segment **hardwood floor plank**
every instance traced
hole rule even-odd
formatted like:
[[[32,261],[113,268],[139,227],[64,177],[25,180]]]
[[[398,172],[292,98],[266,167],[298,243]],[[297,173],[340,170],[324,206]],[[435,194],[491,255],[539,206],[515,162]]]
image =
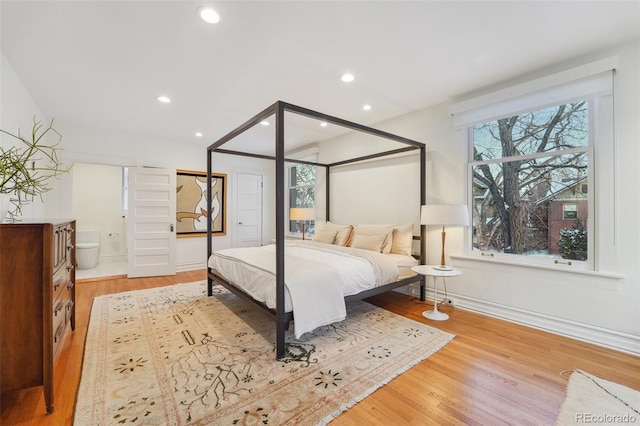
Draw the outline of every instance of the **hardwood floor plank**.
[[[435,322],[423,318],[422,313],[433,306],[412,297],[392,292],[371,298],[369,302],[404,316],[457,335],[452,341],[439,351],[382,387],[337,418],[331,425],[394,424],[433,425],[553,425],[564,398],[569,370],[581,369],[607,380],[640,390],[640,358],[520,325],[447,306],[440,309],[450,315],[449,321]],[[33,388],[3,395],[0,404],[0,425],[46,425],[59,426],[72,424],[76,394],[80,378],[84,347],[93,298],[101,295],[206,279],[206,270],[179,273],[175,276],[131,279],[116,277],[111,279],[79,281],[76,287],[76,330],[65,339],[56,361],[54,378],[55,412],[46,416],[42,388]]]

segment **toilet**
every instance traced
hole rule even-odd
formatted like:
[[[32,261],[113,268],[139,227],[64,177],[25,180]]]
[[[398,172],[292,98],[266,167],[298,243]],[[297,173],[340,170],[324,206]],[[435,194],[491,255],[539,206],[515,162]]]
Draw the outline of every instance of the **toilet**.
[[[76,261],[78,269],[88,269],[95,268],[98,262],[100,231],[96,230],[78,230],[76,234]]]

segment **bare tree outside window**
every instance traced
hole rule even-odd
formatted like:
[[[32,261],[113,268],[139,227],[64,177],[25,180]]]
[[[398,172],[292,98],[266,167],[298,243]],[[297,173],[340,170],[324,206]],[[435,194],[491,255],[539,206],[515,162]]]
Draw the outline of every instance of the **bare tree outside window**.
[[[561,236],[560,229],[573,227],[577,220],[586,230],[587,226],[587,203],[586,184],[588,175],[589,137],[588,102],[582,101],[526,113],[473,126],[473,159],[471,166],[473,197],[473,250],[524,255],[559,255],[558,242]],[[577,204],[576,217],[566,221],[563,217],[563,203],[568,200]]]

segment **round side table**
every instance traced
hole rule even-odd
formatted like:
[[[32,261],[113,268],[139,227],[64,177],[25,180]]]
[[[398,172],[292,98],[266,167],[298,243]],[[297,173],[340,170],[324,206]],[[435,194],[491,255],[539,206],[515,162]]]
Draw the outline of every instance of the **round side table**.
[[[439,321],[447,320],[450,317],[445,313],[438,310],[437,293],[437,277],[452,277],[460,275],[461,271],[455,269],[443,270],[434,268],[434,265],[419,265],[410,268],[415,272],[422,275],[433,277],[434,291],[434,306],[432,311],[423,311],[423,316],[428,319]]]

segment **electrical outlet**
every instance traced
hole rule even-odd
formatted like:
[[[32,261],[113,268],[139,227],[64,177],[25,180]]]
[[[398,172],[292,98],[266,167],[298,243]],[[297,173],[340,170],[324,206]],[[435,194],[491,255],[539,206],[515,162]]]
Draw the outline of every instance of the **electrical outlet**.
[[[449,298],[447,298],[446,300],[445,298],[444,304],[450,306],[455,306],[455,303],[453,299]]]
[[[408,293],[415,296],[419,296],[420,294],[420,288],[412,285],[408,285],[407,288]]]

